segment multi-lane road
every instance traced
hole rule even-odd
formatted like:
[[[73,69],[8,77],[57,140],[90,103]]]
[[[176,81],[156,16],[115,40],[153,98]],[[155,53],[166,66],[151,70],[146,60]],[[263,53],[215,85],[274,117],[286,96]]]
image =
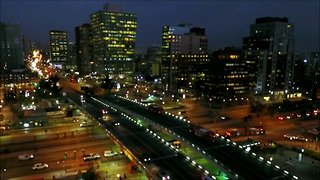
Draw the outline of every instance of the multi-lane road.
[[[108,147],[113,145],[113,142],[104,136],[98,135],[93,135],[90,130],[85,128],[76,130],[75,126],[64,127],[54,128],[50,129],[51,133],[46,134],[42,131],[36,130],[33,132],[29,130],[29,134],[25,135],[23,130],[14,132],[17,133],[7,138],[1,139],[1,165],[5,167],[6,171],[3,175],[4,179],[19,177],[35,174],[53,172],[61,171],[56,175],[67,175],[72,171],[76,173],[79,170],[84,170],[88,168],[89,164],[83,161],[83,153],[87,154],[93,152],[103,155],[103,151],[107,149]],[[50,168],[32,171],[32,166],[36,163],[47,163]],[[27,160],[19,160],[17,157],[24,154],[33,154],[35,158]],[[75,128],[74,134],[70,129]],[[15,142],[11,140],[15,138]],[[56,174],[52,173],[53,177]]]
[[[111,109],[109,115],[113,119],[109,122],[106,122],[101,119],[102,115],[102,109],[107,109],[107,107],[99,103],[88,97],[87,96],[85,104],[84,103],[82,107],[96,119],[102,124],[101,128],[106,128],[124,144],[140,161],[145,168],[146,172],[155,179],[159,178],[157,173],[159,169],[165,169],[170,176],[174,179],[201,179],[203,173],[198,168],[193,166],[188,162],[186,161],[184,156],[180,154],[169,148],[150,135],[145,129],[138,126],[124,117],[119,117],[120,113],[111,113]],[[71,91],[66,92],[70,98],[76,103],[80,103],[80,95]],[[114,122],[119,122],[121,126],[115,126]],[[144,161],[145,158],[148,161]]]
[[[260,161],[256,158],[250,156],[250,154],[246,154],[243,150],[237,147],[233,146],[225,141],[218,139],[214,142],[204,141],[193,134],[189,132],[188,125],[182,121],[167,115],[159,114],[155,114],[149,111],[145,108],[129,101],[118,98],[114,96],[108,96],[104,101],[109,102],[130,110],[135,113],[142,115],[151,120],[155,121],[163,126],[168,128],[188,141],[195,144],[199,147],[204,150],[214,158],[220,161],[235,172],[242,178],[247,179],[270,179],[274,178],[283,179],[291,179],[291,176],[286,176],[284,172],[275,168],[274,166],[270,166],[265,163]]]

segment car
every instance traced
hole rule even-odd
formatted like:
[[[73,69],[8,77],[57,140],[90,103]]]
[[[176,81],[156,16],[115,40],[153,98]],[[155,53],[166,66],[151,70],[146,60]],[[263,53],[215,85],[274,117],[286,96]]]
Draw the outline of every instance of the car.
[[[120,126],[120,122],[113,122],[113,125],[116,126]]]
[[[297,135],[296,137],[298,137],[295,139],[302,141],[308,142],[308,139],[305,137],[301,135]]]
[[[34,155],[32,154],[22,154],[24,155],[19,155],[18,158],[20,160],[27,160],[35,158],[34,157]]]
[[[170,176],[167,171],[161,168],[159,169],[158,170],[157,174],[162,180],[166,180],[170,179]]]
[[[34,170],[38,170],[41,169],[48,168],[48,164],[42,163],[38,163],[34,164],[34,165],[32,169]]]
[[[220,119],[223,120],[230,120],[231,118],[227,116],[221,116]]]
[[[111,150],[106,150],[105,152],[104,150],[104,156],[106,157],[110,157],[118,155],[116,154],[118,153]]]
[[[80,124],[80,127],[93,127],[93,124],[85,122],[84,122]]]
[[[285,138],[292,140],[296,140],[298,138],[294,135],[290,134],[285,134],[284,137]]]
[[[93,160],[101,158],[100,157],[100,155],[98,154],[90,153],[89,155],[85,155],[83,159],[86,161],[87,160]]]

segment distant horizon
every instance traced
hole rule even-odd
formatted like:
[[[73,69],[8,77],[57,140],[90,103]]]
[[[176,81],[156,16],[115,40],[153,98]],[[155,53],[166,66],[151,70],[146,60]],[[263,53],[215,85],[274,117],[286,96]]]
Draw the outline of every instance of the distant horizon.
[[[166,25],[177,25],[183,23],[188,23],[198,27],[205,28],[208,39],[208,49],[211,51],[228,47],[233,47],[242,48],[242,38],[249,36],[250,25],[255,23],[256,19],[262,17],[287,17],[294,26],[295,48],[295,53],[319,52],[319,5],[319,1],[295,1],[291,2],[283,1],[253,1],[255,2],[247,1],[233,2],[223,1],[194,1],[190,0],[180,1],[154,1],[134,0],[132,1],[108,1],[112,3],[115,2],[121,5],[124,12],[137,14],[137,21],[136,52],[140,53],[145,52],[147,48],[156,45],[161,46],[161,35],[162,27]],[[28,0],[27,2],[15,0],[0,0],[1,16],[1,22],[12,24],[20,24],[21,34],[29,38],[32,42],[44,44],[49,44],[49,30],[57,30],[68,31],[69,42],[75,42],[75,27],[89,22],[89,15],[97,11],[103,10],[103,6],[107,1],[98,1],[79,0],[61,1],[63,0],[48,1]],[[58,10],[60,16],[56,15]]]

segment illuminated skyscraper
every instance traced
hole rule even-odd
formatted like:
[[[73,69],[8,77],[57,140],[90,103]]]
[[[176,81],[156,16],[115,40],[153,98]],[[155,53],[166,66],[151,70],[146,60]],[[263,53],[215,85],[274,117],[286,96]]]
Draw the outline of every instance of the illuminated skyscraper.
[[[92,50],[93,52],[92,45],[92,38],[91,25],[89,24],[83,24],[83,25],[76,27],[76,57],[77,67],[80,74],[83,75],[90,74],[88,73],[94,72],[94,67],[93,60],[92,55],[93,57]]]
[[[59,68],[61,68],[67,64],[68,56],[68,33],[65,31],[51,31],[49,32],[50,44],[50,56],[51,62],[57,66]]]
[[[10,24],[0,23],[0,72],[3,71],[22,68],[24,64],[23,59],[22,43],[20,27],[18,24]]]
[[[93,61],[95,65],[97,72],[101,74],[107,75],[115,80],[119,82],[131,82],[133,78],[135,46],[136,36],[137,18],[135,14],[122,12],[120,9],[112,7],[113,6],[105,5],[104,10],[96,12],[90,15],[90,22],[92,29]]]
[[[167,85],[169,90],[173,90],[173,91],[177,89],[177,80],[180,79],[177,75],[178,71],[177,71],[179,60],[177,55],[192,55],[207,54],[207,37],[205,34],[205,29],[203,28],[194,27],[188,24],[183,24],[178,26],[164,26],[162,30],[162,74],[163,82]],[[185,56],[183,57],[189,57]]]
[[[247,78],[248,72],[247,72],[245,60],[243,58],[243,54],[241,49],[231,47],[227,47],[227,48],[215,51],[213,53],[209,64],[207,64],[205,72],[205,76],[203,84],[201,84],[201,95],[207,100],[215,104],[227,103],[234,104],[239,103],[243,103],[246,96],[245,95],[248,90],[248,82]]]
[[[294,59],[293,52],[294,54],[294,40],[293,31],[294,29],[293,24],[288,22],[288,18],[268,17],[257,18],[255,24],[252,24],[250,28],[250,36],[243,39],[243,47],[248,68],[251,88],[256,90],[258,92],[288,92],[292,86]]]

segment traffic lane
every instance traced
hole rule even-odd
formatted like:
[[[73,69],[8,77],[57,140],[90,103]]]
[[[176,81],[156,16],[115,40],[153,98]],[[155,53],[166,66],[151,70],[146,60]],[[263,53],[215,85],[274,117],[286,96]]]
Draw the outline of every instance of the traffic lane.
[[[47,149],[36,151],[31,152],[34,156],[34,158],[29,160],[18,160],[18,156],[12,156],[7,158],[3,158],[1,162],[5,162],[7,168],[15,167],[21,165],[26,165],[31,164],[38,161],[45,161],[47,162],[59,160],[65,160],[65,156],[66,154],[66,159],[72,159],[70,160],[78,159],[82,159],[83,158],[83,154],[96,153],[101,154],[99,155],[103,156],[103,153],[106,148],[106,143],[99,140],[95,140],[97,141],[90,141],[86,143],[83,143],[77,147],[76,147],[72,144],[65,145],[58,147],[51,147],[49,150]]]
[[[30,141],[17,144],[12,144],[4,146],[6,147],[1,147],[2,150],[8,150],[5,152],[12,153],[22,151],[32,150],[36,151],[41,149],[42,151],[45,147],[47,149],[53,147],[58,147],[62,148],[65,147],[60,145],[66,145],[70,144],[75,145],[92,141],[96,139],[102,141],[102,140],[106,140],[107,138],[98,137],[83,135],[79,136],[75,135],[73,136],[62,137],[60,138],[48,139],[41,141]],[[5,153],[0,154],[0,158],[4,157],[5,158],[6,157]],[[108,144],[111,144],[111,140],[105,142]]]
[[[45,136],[54,134],[58,134],[70,131],[71,129],[76,130],[81,130],[79,123],[66,123],[58,126],[50,126],[34,128],[23,129],[15,130],[10,130],[8,131],[9,133],[5,135],[0,137],[1,143],[2,144],[4,144],[6,140],[10,138],[11,139],[15,137],[22,137],[16,139],[21,139],[23,140],[27,138],[28,137],[33,137],[38,135]]]
[[[104,140],[102,139],[107,139],[107,137],[101,139],[101,135],[97,136],[86,133],[91,136],[87,136],[86,138],[86,134],[78,134],[80,135],[75,134],[75,136],[68,136],[64,138],[65,137],[58,139],[60,138],[41,140],[43,141],[33,141],[25,142],[18,144],[14,144],[3,146],[10,149],[7,150],[11,150],[7,152],[11,152],[13,153],[9,153],[17,157],[20,153],[29,153],[28,151],[29,149],[36,150],[40,148],[42,148],[42,152],[44,147],[48,147],[47,149],[53,146],[59,147],[62,144],[67,144],[69,143],[74,144],[78,144],[78,145],[83,142],[86,142],[91,141],[95,139]],[[8,154],[1,154],[1,157],[8,157]],[[85,128],[84,129],[83,131],[88,131],[88,132],[92,131]],[[107,144],[111,143],[110,139]],[[13,152],[15,151],[17,151],[18,152]]]
[[[37,134],[19,135],[10,135],[5,138],[1,139],[1,144],[3,147],[7,147],[24,144],[27,143],[39,143],[47,141],[63,139],[68,140],[66,139],[79,138],[84,137],[92,134],[93,133],[89,130],[85,128],[74,129],[66,127],[65,128],[58,132],[54,133],[49,133],[41,135]]]
[[[77,151],[77,155],[73,154],[74,149],[72,145],[68,146],[68,155],[67,159],[64,159],[65,151],[60,150],[48,152],[48,153],[35,154],[35,158],[30,160],[23,161],[17,162],[17,159],[10,160],[6,160],[4,165],[6,166],[7,172],[13,172],[12,177],[17,177],[17,175],[22,176],[33,174],[40,172],[46,172],[59,170],[63,170],[73,168],[80,168],[87,167],[93,163],[97,163],[101,160],[89,161],[83,161],[83,154],[80,148],[86,147],[86,152],[93,152],[97,153],[101,155],[101,159],[105,159],[103,156],[103,152],[105,149],[105,144],[99,142],[95,142],[97,143],[86,146],[80,147]],[[40,170],[30,171],[34,164],[39,162],[48,164],[50,167],[45,170]],[[14,172],[19,172],[19,174],[15,174]]]
[[[199,144],[199,142],[193,139],[193,135],[187,132],[183,129],[177,127],[181,126],[181,122],[171,117],[164,115],[159,114],[159,115],[152,114],[145,109],[130,102],[125,100],[119,99],[115,102],[115,97],[111,98],[107,97],[109,98],[107,100],[112,102],[124,107],[130,108],[135,111],[133,112],[139,113],[144,116],[152,120],[156,120],[156,121],[164,126],[169,127],[173,127],[174,129],[173,130],[187,139],[192,143]],[[275,171],[273,173],[275,174],[269,174],[268,172],[264,172],[261,175],[259,171],[262,170],[258,168],[257,169],[255,163],[252,167],[242,166],[243,162],[240,163],[236,157],[231,157],[233,156],[228,155],[230,161],[226,161],[226,160],[221,158],[224,154],[224,152],[222,152],[218,151],[220,156],[215,155],[217,154],[210,154],[214,157],[221,160],[222,162],[228,166],[230,166],[234,167],[235,164],[239,164],[235,170],[241,170],[237,172],[238,174],[248,178],[258,178],[265,177],[262,179],[270,178],[270,176],[277,176],[280,174]],[[210,148],[210,143],[209,146],[205,144],[200,144],[203,149],[203,147]],[[252,174],[247,174],[247,172],[252,172]],[[252,163],[246,162],[250,165]],[[253,172],[252,169],[256,169]]]

